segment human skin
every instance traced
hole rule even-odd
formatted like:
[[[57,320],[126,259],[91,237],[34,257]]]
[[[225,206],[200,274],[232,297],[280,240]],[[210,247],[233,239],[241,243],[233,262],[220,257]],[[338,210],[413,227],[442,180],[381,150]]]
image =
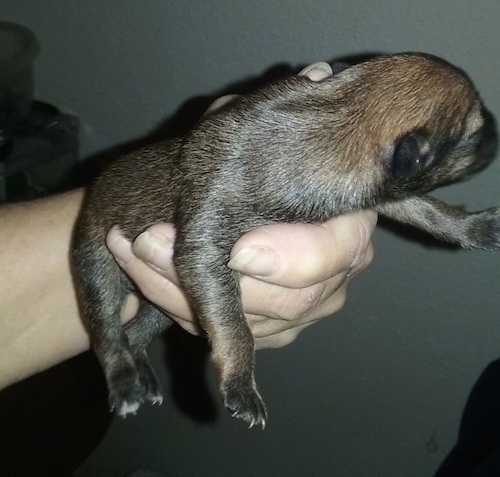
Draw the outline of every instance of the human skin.
[[[338,311],[344,305],[348,282],[372,261],[373,249],[370,240],[376,221],[376,215],[369,210],[340,216],[321,224],[274,224],[248,232],[236,242],[232,249],[228,266],[242,273],[241,283],[244,309],[254,337],[256,348],[281,347],[293,341],[302,330],[316,321]],[[142,293],[150,300],[168,312],[177,323],[191,333],[199,334],[199,330],[187,297],[179,285],[172,260],[175,230],[172,224],[161,223],[154,226],[137,238],[134,245],[127,241],[116,227],[109,232],[107,243],[125,272],[137,283]]]
[[[90,348],[89,336],[81,318],[71,270],[69,254],[73,228],[82,204],[84,193],[82,188],[64,194],[28,202],[6,205],[0,208],[0,263],[3,271],[0,275],[0,389],[59,363]],[[302,329],[321,318],[336,312],[343,305],[349,279],[369,264],[373,254],[370,238],[376,222],[376,213],[365,211],[336,218],[324,224],[277,224],[252,231],[240,238],[233,247],[231,257],[249,247],[261,252],[272,250],[277,254],[270,262],[261,255],[244,255],[230,265],[247,271],[242,280],[242,295],[249,322],[259,348],[284,346],[293,340]],[[174,269],[169,258],[174,230],[170,224],[157,224],[133,244],[124,240],[115,228],[109,233],[108,242],[123,266],[124,271],[131,276],[145,295],[166,311],[184,328],[196,333],[195,317],[190,314],[186,296],[176,284]],[[131,301],[124,309],[123,321],[129,320],[136,310]],[[134,247],[136,252],[144,261],[133,254]]]

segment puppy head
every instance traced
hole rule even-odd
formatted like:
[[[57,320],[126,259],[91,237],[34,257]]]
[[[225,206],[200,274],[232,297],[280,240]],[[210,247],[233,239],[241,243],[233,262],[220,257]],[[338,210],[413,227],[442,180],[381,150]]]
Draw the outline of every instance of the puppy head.
[[[489,163],[496,149],[496,135],[493,117],[485,110],[471,81],[461,70],[440,59],[429,55],[408,53],[380,57],[341,71],[330,80],[338,82],[337,100],[341,105],[343,117],[337,127],[345,131],[340,136],[351,163],[359,161],[360,165],[359,172],[366,167],[375,172],[375,179],[386,198],[400,198],[410,194],[428,191],[442,184],[464,178]]]
[[[475,107],[466,114],[464,122],[465,128],[457,134],[450,129],[440,129],[440,136],[428,129],[419,129],[405,134],[394,143],[390,150],[387,175],[387,186],[395,191],[406,190],[425,192],[443,184],[464,178],[486,166],[493,158],[496,151],[497,140],[493,116],[478,102]]]
[[[425,192],[445,183],[463,178],[489,162],[493,155],[496,136],[491,116],[487,114],[471,81],[461,70],[438,58],[419,53],[404,53],[378,57],[355,66],[334,68],[333,75],[314,81],[304,76],[293,76],[269,85],[249,95],[244,96],[206,117],[191,136],[192,142],[204,155],[208,152],[214,157],[237,157],[246,164],[245,168],[265,198],[276,189],[277,179],[302,191],[300,196],[317,197],[316,203],[307,205],[313,211],[330,202],[338,211],[371,206],[379,203]],[[185,149],[195,157],[197,151]],[[204,156],[196,164],[205,164]],[[261,162],[270,157],[264,168]]]

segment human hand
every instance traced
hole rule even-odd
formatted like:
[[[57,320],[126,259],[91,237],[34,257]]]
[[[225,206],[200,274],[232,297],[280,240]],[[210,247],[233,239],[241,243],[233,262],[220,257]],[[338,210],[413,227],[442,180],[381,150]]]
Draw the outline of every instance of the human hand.
[[[302,330],[314,322],[339,310],[344,305],[348,281],[369,265],[373,256],[373,249],[370,240],[376,221],[376,213],[369,211],[361,211],[337,217],[322,224],[274,224],[251,231],[241,237],[232,248],[228,266],[242,273],[241,285],[243,305],[257,348],[281,347],[293,341]],[[191,333],[197,334],[199,329],[190,307],[189,300],[179,284],[172,259],[175,230],[172,224],[160,223],[151,227],[137,238],[133,244],[123,237],[116,226],[108,233],[107,244],[123,269],[137,285],[144,296],[168,313],[178,324]]]
[[[242,273],[241,285],[243,305],[257,348],[280,347],[292,342],[303,329],[318,320],[339,310],[345,302],[347,284],[352,277],[368,266],[373,256],[373,248],[370,242],[377,215],[369,210],[345,215],[320,224],[274,224],[248,232],[233,245],[228,266]],[[137,285],[145,297],[167,312],[178,324],[191,333],[198,333],[199,329],[186,295],[179,285],[172,259],[175,230],[172,224],[161,223],[153,226],[139,236],[133,244],[124,239],[116,227],[109,232],[106,243],[124,270]],[[327,63],[317,63],[307,67],[299,73],[319,82],[333,73]],[[209,114],[235,98],[234,94],[217,99],[205,114]]]

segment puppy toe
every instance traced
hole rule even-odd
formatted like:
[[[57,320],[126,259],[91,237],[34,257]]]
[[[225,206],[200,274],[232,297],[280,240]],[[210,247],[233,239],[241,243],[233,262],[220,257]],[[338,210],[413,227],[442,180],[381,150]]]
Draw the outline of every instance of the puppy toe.
[[[240,385],[242,384],[233,385],[229,383],[223,387],[222,392],[226,408],[231,412],[232,416],[243,420],[250,428],[254,426],[259,426],[264,429],[267,418],[267,411],[264,402],[254,385]]]
[[[130,414],[135,415],[140,406],[145,400],[147,391],[145,386],[141,381],[138,372],[129,369],[127,373],[121,372],[113,377],[108,383],[110,408],[116,412],[120,416],[125,417]]]

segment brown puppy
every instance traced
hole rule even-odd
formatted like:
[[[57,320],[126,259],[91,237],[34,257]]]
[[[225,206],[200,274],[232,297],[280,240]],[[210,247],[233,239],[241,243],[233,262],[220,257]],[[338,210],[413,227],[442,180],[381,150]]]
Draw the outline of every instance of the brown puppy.
[[[440,59],[422,54],[399,54],[379,57],[341,71],[319,83],[297,75],[276,82],[234,102],[202,120],[188,136],[144,148],[117,161],[93,185],[76,231],[73,258],[81,290],[82,307],[89,324],[95,349],[107,377],[111,406],[121,415],[135,412],[143,401],[162,402],[161,390],[145,354],[150,341],[170,324],[171,320],[144,299],[135,319],[123,329],[118,317],[125,298],[134,289],[105,246],[106,232],[116,223],[130,240],[158,221],[174,222],[177,229],[174,260],[180,280],[190,298],[199,321],[211,341],[213,358],[221,378],[221,391],[228,410],[248,424],[264,426],[267,413],[254,381],[254,345],[241,304],[238,274],[226,267],[232,243],[247,230],[274,222],[318,222],[355,209],[374,208],[389,217],[422,228],[437,237],[469,248],[500,249],[500,208],[471,214],[423,195],[439,185],[465,177],[491,160],[497,142],[491,118],[485,111],[470,80],[463,72]]]

